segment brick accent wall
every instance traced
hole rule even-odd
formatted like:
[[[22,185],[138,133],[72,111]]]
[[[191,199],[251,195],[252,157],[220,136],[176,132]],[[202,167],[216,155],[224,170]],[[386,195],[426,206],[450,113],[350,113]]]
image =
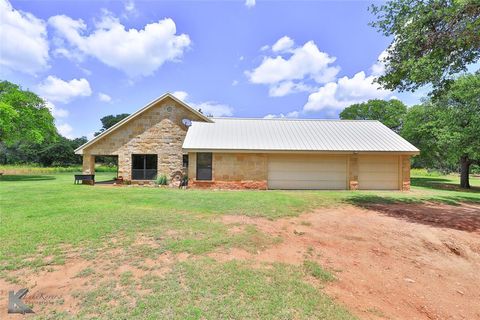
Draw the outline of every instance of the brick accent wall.
[[[131,120],[86,148],[84,151],[84,159],[83,168],[85,173],[93,167],[91,155],[118,155],[119,176],[122,176],[126,180],[131,180],[131,166],[132,154],[157,154],[158,158],[158,175],[166,174],[173,183],[184,171],[182,157],[183,153],[182,146],[187,130],[183,124],[182,119],[186,118],[197,121],[203,121],[200,117],[194,114],[182,106],[178,104],[171,98],[167,97],[135,118]]]
[[[212,181],[196,181],[196,153],[189,153],[189,186],[195,188],[239,189],[267,189],[267,155],[258,153],[213,153],[212,164]]]

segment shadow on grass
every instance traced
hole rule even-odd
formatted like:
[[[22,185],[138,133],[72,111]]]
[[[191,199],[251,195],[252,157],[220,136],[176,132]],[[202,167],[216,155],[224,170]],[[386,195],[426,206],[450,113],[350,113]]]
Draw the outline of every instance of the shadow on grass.
[[[8,182],[17,181],[24,182],[33,181],[53,180],[57,179],[53,176],[47,175],[4,175],[0,177],[0,181],[10,181]]]
[[[412,186],[416,186],[421,187],[439,190],[457,191],[466,192],[480,193],[480,187],[472,186],[471,189],[466,189],[460,188],[459,184],[453,183],[448,179],[433,177],[412,177],[411,182]]]
[[[398,198],[385,197],[373,195],[355,195],[344,200],[344,201],[350,204],[367,209],[376,211],[382,214],[414,223],[418,223],[436,227],[447,228],[471,232],[480,232],[480,200],[478,197],[458,196],[435,196],[426,199]]]

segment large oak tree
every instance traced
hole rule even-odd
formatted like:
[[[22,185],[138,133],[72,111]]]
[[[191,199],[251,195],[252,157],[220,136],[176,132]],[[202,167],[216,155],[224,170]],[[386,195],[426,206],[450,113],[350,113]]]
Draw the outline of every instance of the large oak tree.
[[[378,78],[379,83],[386,89],[405,91],[412,91],[424,85],[432,85],[435,92],[448,86],[459,73],[467,71],[467,67],[480,59],[480,0],[391,0],[381,5],[372,5],[371,10],[377,19],[370,24],[386,36],[393,38],[392,42],[388,49],[385,61],[386,69],[384,74]]]
[[[402,135],[422,150],[420,157],[427,165],[440,166],[447,166],[452,163],[457,163],[460,168],[461,176],[460,187],[465,188],[470,188],[469,177],[470,165],[475,164],[480,164],[480,73],[461,76],[443,93],[425,104],[413,107],[409,109],[402,131]]]

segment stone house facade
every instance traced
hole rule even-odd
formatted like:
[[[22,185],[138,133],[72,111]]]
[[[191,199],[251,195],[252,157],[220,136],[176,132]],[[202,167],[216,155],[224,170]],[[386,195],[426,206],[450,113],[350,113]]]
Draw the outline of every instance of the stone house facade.
[[[118,156],[118,176],[127,181],[148,182],[152,179],[136,179],[132,176],[133,160],[134,155],[156,155],[156,171],[158,176],[164,174],[171,183],[176,183],[187,171],[184,155],[182,145],[188,128],[183,122],[185,118],[191,121],[212,121],[183,103],[172,95],[167,94],[154,101],[138,112],[132,115],[111,129],[106,131],[78,149],[77,154],[80,148],[83,155],[83,173],[94,174],[95,170],[95,156]]]
[[[77,149],[76,153],[83,155],[83,173],[95,174],[95,156],[118,156],[118,176],[134,184],[153,183],[157,177],[165,175],[171,186],[178,186],[181,180],[187,176],[189,188],[242,189],[369,189],[410,190],[410,157],[419,153],[417,149],[378,121],[311,120],[208,118],[173,96],[167,93],[128,117]]]

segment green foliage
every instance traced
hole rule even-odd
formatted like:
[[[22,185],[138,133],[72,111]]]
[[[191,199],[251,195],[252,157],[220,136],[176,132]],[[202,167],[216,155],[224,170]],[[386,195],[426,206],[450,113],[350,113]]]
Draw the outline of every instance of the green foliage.
[[[387,56],[384,61],[386,65],[386,73],[378,78],[380,84],[387,89],[404,91],[408,90],[413,91],[423,85],[432,84],[434,89],[441,89],[451,82],[454,76],[461,72],[465,72],[468,65],[477,62],[480,56],[480,5],[478,0],[389,0],[384,4],[371,6],[371,11],[376,17],[376,21],[371,23],[377,30],[393,40],[387,51]]]
[[[480,127],[480,73],[462,76],[452,83],[449,89],[438,95],[435,99],[423,104],[409,109],[401,135],[421,149],[421,153],[418,161],[423,166],[439,169],[443,171],[454,168],[459,168],[459,164],[466,161],[468,165],[461,171],[468,170],[469,164],[480,164],[480,141],[479,137]]]
[[[67,166],[82,163],[82,159],[81,155],[76,155],[74,151],[77,148],[81,145],[87,142],[86,137],[77,138],[71,140],[62,136],[59,136],[58,141],[48,145],[41,150],[39,154],[39,163],[44,166]]]
[[[317,262],[309,260],[305,260],[303,264],[304,269],[306,273],[320,280],[325,281],[331,281],[335,280],[335,276],[330,272],[321,267]]]
[[[376,99],[372,99],[364,103],[354,104],[344,109],[340,114],[340,119],[357,120],[377,120],[381,122],[386,126],[397,132],[399,131],[402,125],[404,116],[407,112],[407,106],[400,101],[393,99],[388,101]]]
[[[43,166],[60,166],[64,167],[68,166],[77,165],[82,163],[82,157],[74,153],[75,149],[87,141],[86,137],[71,139],[58,135],[55,140],[47,141],[40,143],[34,143],[26,141],[21,141],[8,146],[0,144],[0,163],[7,164],[37,164]]]
[[[160,175],[156,180],[155,183],[158,185],[168,185],[168,179],[166,175],[164,174]]]
[[[45,255],[62,255],[62,248],[79,245],[94,249],[99,245],[105,245],[105,240],[114,235],[135,236],[141,233],[161,240],[162,249],[178,252],[207,252],[222,246],[230,247],[237,246],[250,251],[272,243],[276,239],[269,239],[256,229],[246,229],[241,233],[232,234],[219,219],[221,215],[241,215],[265,217],[271,219],[297,215],[321,206],[336,206],[344,204],[387,203],[402,202],[407,203],[438,202],[454,204],[461,202],[471,202],[480,203],[480,178],[472,178],[472,185],[477,187],[470,191],[452,189],[459,176],[412,176],[412,193],[389,191],[289,191],[229,191],[189,190],[130,187],[108,188],[74,185],[72,173],[50,175],[37,173],[36,175],[3,175],[0,179],[0,256],[0,272],[3,267],[18,268],[30,263],[25,255],[32,255],[39,250]],[[96,173],[96,181],[111,179],[111,173]],[[29,237],[16,237],[20,231]],[[168,230],[176,231],[166,236]]]
[[[0,81],[0,140],[4,145],[9,146],[19,142],[40,143],[50,140],[56,139],[56,129],[54,123],[54,119],[44,101],[34,93],[22,90],[19,86],[7,81]]]
[[[131,286],[128,291],[122,291],[123,288],[110,279],[99,279],[97,285],[91,291],[79,293],[79,310],[77,317],[83,319],[190,319],[264,319],[268,320],[279,319],[325,319],[334,320],[358,319],[343,307],[337,304],[320,289],[304,280],[303,275],[296,267],[284,264],[263,265],[254,267],[248,262],[234,261],[223,263],[207,258],[198,258],[176,263],[170,271],[163,275],[149,273],[137,281],[131,276],[126,284]],[[149,294],[135,294],[138,289]],[[134,299],[135,303],[128,303]]]
[[[129,116],[129,114],[125,113],[122,114],[114,115],[109,115],[101,118],[100,120],[102,123],[102,127],[99,131],[94,133],[94,137],[100,134],[116,124],[122,120]]]
[[[452,163],[449,158],[445,157],[445,151],[439,141],[438,136],[440,135],[439,131],[443,130],[440,116],[437,109],[430,102],[425,104],[413,106],[408,110],[401,133],[404,138],[420,149],[420,155],[413,158],[413,167],[420,167],[433,168],[445,172],[450,172],[456,169],[458,160]]]

